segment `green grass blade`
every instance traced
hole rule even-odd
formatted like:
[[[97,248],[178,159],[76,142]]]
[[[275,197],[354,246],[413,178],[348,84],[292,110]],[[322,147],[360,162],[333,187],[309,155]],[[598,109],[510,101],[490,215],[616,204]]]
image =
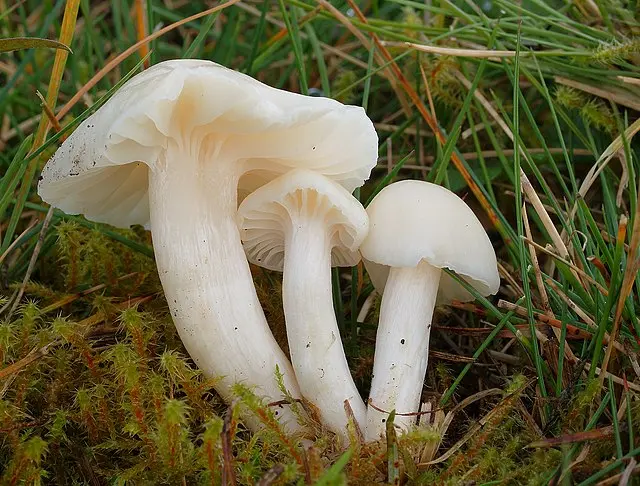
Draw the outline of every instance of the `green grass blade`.
[[[308,94],[308,84],[305,63],[305,57],[303,52],[296,12],[296,6],[291,6],[289,10],[285,4],[285,0],[278,0],[282,14],[291,42],[295,57],[298,72],[301,94]]]

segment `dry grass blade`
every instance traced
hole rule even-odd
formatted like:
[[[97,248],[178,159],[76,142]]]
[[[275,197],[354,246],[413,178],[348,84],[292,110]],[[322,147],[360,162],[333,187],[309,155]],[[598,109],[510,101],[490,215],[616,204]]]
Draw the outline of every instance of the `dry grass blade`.
[[[22,237],[26,234],[38,224],[38,220],[33,220],[24,230],[11,244],[0,257],[0,265],[6,258],[20,242]]]
[[[620,330],[622,315],[626,301],[633,289],[640,266],[640,255],[638,252],[640,244],[640,207],[637,207],[633,225],[630,246],[625,269],[616,307],[611,334],[613,341],[616,341]],[[609,362],[612,356],[614,348],[610,342],[607,348],[603,359],[602,368],[606,373]],[[604,377],[604,373],[600,375],[600,382],[603,383]]]
[[[171,24],[149,35],[144,39],[137,42],[118,55],[109,62],[88,81],[59,111],[56,116],[60,121],[87,92],[91,89],[107,74],[133,53],[137,52],[140,47],[161,36],[185,24],[227,8],[239,2],[241,0],[229,0],[226,2]]]
[[[564,323],[560,320],[545,314],[535,311],[533,313],[535,318],[541,323],[545,323],[555,329],[562,329],[564,324],[566,327],[566,331],[569,337],[583,338],[589,338],[591,335],[575,326]],[[513,312],[522,317],[527,317],[527,309],[521,306],[503,300],[499,300],[498,307]]]
[[[45,307],[40,310],[40,315],[44,315],[62,307],[90,294],[106,288],[110,285],[102,283],[77,293],[65,296],[59,300]],[[120,282],[135,276],[139,274],[136,271],[119,277],[114,282]]]
[[[368,38],[364,34],[354,27],[350,20],[338,9],[326,0],[317,0],[319,4],[323,6],[328,11],[348,29],[362,44],[368,50],[372,49]],[[401,104],[406,115],[409,116],[411,112],[410,106],[403,93],[398,86],[398,81],[400,81],[398,74],[399,70],[394,69],[394,64],[392,64],[383,70],[392,88],[396,94]],[[380,65],[384,64],[384,61],[377,52],[373,52]]]
[[[51,347],[62,344],[63,339],[57,339],[43,346],[33,349],[28,355],[12,364],[0,369],[0,379],[13,375],[23,369],[30,364],[46,355]],[[103,321],[107,318],[107,314],[101,311],[80,321],[75,325],[83,335],[88,335],[92,328]],[[146,296],[133,299],[125,303],[120,304],[115,307],[116,310],[123,310],[141,304],[150,300],[151,296]]]
[[[7,142],[14,137],[25,132],[29,131],[33,126],[37,124],[41,116],[39,115],[27,119],[19,123],[14,127],[10,129],[8,128],[9,124],[9,118],[7,115],[3,121],[7,121],[7,126],[3,123],[0,132],[0,150],[4,149]]]
[[[630,469],[629,465],[628,465],[624,472],[615,475],[608,478],[597,483],[597,486],[610,486],[614,485],[621,486],[626,486],[633,483],[628,482],[632,476],[640,474],[640,466],[637,465],[637,461],[635,459],[631,459],[629,463],[630,464],[633,463],[634,467]]]
[[[623,149],[617,153],[620,162],[621,174],[620,181],[618,185],[618,189],[616,195],[616,207],[621,208],[623,203],[624,193],[628,186],[629,182],[629,172],[627,162],[627,158]]]
[[[144,59],[144,67],[145,69],[149,67],[150,63],[148,56],[150,50],[149,46],[149,42],[145,40],[148,36],[146,4],[146,0],[135,0],[135,23],[138,42],[143,42],[139,49],[140,57]]]
[[[541,220],[544,227],[561,257],[569,261],[570,256],[567,248],[561,236],[534,188],[525,173],[521,169],[522,186],[522,190],[531,203]],[[583,279],[580,275],[585,275],[584,272],[576,272],[577,266],[571,262],[570,268],[576,279],[584,284]]]
[[[420,66],[420,71],[422,80],[424,85],[431,113],[431,115],[437,126],[438,121],[434,103],[433,98],[428,80],[424,67],[421,62]],[[417,134],[417,130],[413,128],[413,134]],[[435,160],[435,157],[432,158]]]
[[[630,84],[636,86],[640,86],[640,79],[626,76],[617,76],[618,79],[623,82],[627,84]]]
[[[612,381],[620,386],[627,387],[636,392],[640,392],[640,385],[637,384],[626,379],[621,378],[616,376],[609,372],[602,373],[606,379],[607,378],[611,377]],[[584,364],[585,369],[588,371],[591,369],[592,365],[586,361]],[[596,375],[601,376],[601,369],[598,367],[596,367],[595,372]]]
[[[625,131],[624,133],[616,137],[604,151],[586,175],[579,189],[578,196],[584,198],[590,189],[598,178],[600,174],[606,167],[614,156],[621,150],[623,150],[625,140],[629,142],[636,134],[640,129],[640,118],[632,123]],[[569,214],[569,218],[573,219],[577,211],[578,204],[575,202]],[[562,235],[564,238],[565,234],[563,229]]]
[[[348,62],[363,69],[368,69],[367,63],[349,54],[342,49],[322,42],[320,44],[324,50]],[[267,41],[266,45],[277,40],[276,37],[280,39],[280,32],[284,32],[287,33],[285,24],[279,20],[274,18],[270,13],[265,16],[267,22],[280,28],[280,31]],[[240,1],[235,5],[239,8],[257,17],[261,17],[261,11],[253,6]],[[321,4],[308,14],[310,18],[314,12],[322,10]],[[299,23],[301,25],[306,21],[307,15],[300,18]],[[305,32],[300,32],[300,37],[304,39],[308,38]],[[383,75],[377,72],[376,75]],[[287,65],[289,62],[287,59]],[[273,65],[276,65],[275,61]]]
[[[572,434],[566,434],[552,438],[547,438],[531,443],[526,447],[533,448],[553,447],[561,445],[576,443],[591,440],[601,440],[610,437],[614,434],[614,430],[613,426],[608,426],[600,428]]]
[[[288,32],[285,24],[280,22],[277,24],[281,27],[279,31],[273,35],[266,41],[265,46],[270,46],[283,39],[288,35]],[[299,19],[299,23],[298,27],[301,28],[307,22],[313,19],[324,7],[323,5],[319,5]],[[242,7],[249,7],[242,2],[237,6]],[[260,11],[253,11],[258,15],[260,15]],[[247,9],[248,12],[252,10]]]
[[[583,446],[580,452],[574,460],[564,468],[556,484],[563,484],[563,478],[572,471],[573,468],[586,460],[588,456],[591,449],[588,444]]]
[[[541,201],[524,170],[520,169],[520,174],[522,189],[527,198],[531,203],[542,222],[544,227],[560,255],[564,258],[568,258],[569,254],[568,250],[561,236]],[[510,128],[479,89],[474,90],[474,96],[482,105],[513,143],[516,143],[515,138]],[[456,77],[467,89],[471,89],[472,85],[470,81],[459,71],[454,71]],[[521,154],[525,156],[530,164],[533,164],[527,151],[521,146]],[[579,275],[575,275],[578,280],[580,280]]]
[[[45,355],[48,353],[50,348],[55,345],[60,343],[60,341],[54,341],[44,346],[34,349],[22,359],[0,370],[0,379],[10,377]]]
[[[531,259],[536,279],[536,284],[542,307],[545,313],[550,319],[554,319],[555,317],[551,308],[538,261],[536,250],[534,246],[530,244],[528,244]],[[525,233],[527,239],[531,240],[532,238],[526,204],[523,204],[522,215]],[[566,346],[564,357],[571,363],[576,363],[578,359],[569,346]],[[561,341],[561,330],[554,326],[550,326],[554,335],[556,338],[556,343]]]
[[[396,77],[399,81],[402,87],[416,107],[429,127],[443,146],[446,144],[446,139],[435,119],[430,115],[420,97],[411,84],[404,75],[389,52],[383,45],[375,33],[371,32],[370,34],[376,46],[382,54],[385,60],[389,63]],[[483,192],[466,168],[463,162],[456,152],[452,152],[451,156],[451,160],[482,207],[486,213],[494,227],[500,232],[509,247],[512,243],[509,237],[506,229]],[[348,0],[349,5],[353,10],[355,14],[362,23],[368,24],[367,18],[364,15],[357,4],[352,0]],[[353,25],[346,18],[341,22]]]
[[[581,277],[579,281],[585,281],[595,286],[602,295],[607,296],[608,294],[608,290],[593,278],[573,263],[550,250],[523,236],[523,240],[528,244],[534,247],[538,250],[550,256],[569,267],[573,272]]]
[[[282,474],[286,468],[281,464],[277,464],[268,471],[263,475],[256,485],[257,486],[269,486],[275,483]]]
[[[359,425],[356,420],[353,410],[348,400],[344,400],[343,405],[344,410],[349,422],[353,426],[355,433],[356,440],[361,444],[364,443],[364,436],[362,431]]]
[[[488,389],[468,397],[462,401],[446,414],[444,419],[438,428],[442,440],[446,432],[451,424],[456,413],[477,401],[491,396],[500,395],[503,393],[501,389]],[[489,415],[497,409],[497,406],[479,422],[470,428],[469,432],[459,441],[444,454],[438,458],[433,460],[419,463],[417,467],[424,467],[440,463],[445,461],[454,454],[458,450],[482,428],[483,421],[489,417]],[[428,410],[425,414],[431,414],[434,410]]]
[[[304,473],[304,480],[306,485],[313,484],[312,480],[312,476],[310,463],[309,458],[309,454],[315,452],[312,446],[307,449],[303,448],[301,452],[302,458],[302,466]]]
[[[451,48],[405,42],[399,42],[383,41],[381,45],[391,47],[403,47],[429,53],[450,56],[474,58],[481,58],[494,59],[515,57],[516,53],[515,51],[480,49],[469,49]]]
[[[454,327],[443,327],[433,326],[431,330],[441,330],[459,336],[468,336],[477,337],[489,334],[495,329],[489,327],[476,328]],[[589,339],[593,334],[567,324],[567,339]],[[530,326],[527,324],[519,324],[514,326],[516,332],[515,337],[520,338],[530,336]],[[510,329],[503,329],[495,336],[499,338],[510,338],[514,337],[514,332]],[[536,327],[541,327],[544,329],[548,325],[555,327],[561,325],[554,321],[544,322],[540,318],[540,322],[536,322]],[[524,317],[526,317],[526,309],[522,308],[525,312]],[[430,349],[430,355],[435,352]],[[472,359],[468,362],[475,362]],[[466,360],[470,358],[463,358]]]
[[[448,451],[438,458],[424,463],[419,463],[417,467],[424,467],[441,463],[447,460],[455,454],[459,450],[482,429],[482,425],[487,421],[494,412],[495,408],[479,422],[470,427],[465,436],[453,445]]]
[[[540,268],[535,247],[528,242],[529,251],[536,279],[536,284],[539,294],[542,308],[547,315],[552,318],[555,317],[552,312]],[[533,237],[531,232],[529,220],[525,202],[522,209],[522,214],[526,238],[533,241]]]
[[[562,289],[551,279],[547,277],[546,281],[547,285],[554,290],[559,297],[566,303],[571,310],[577,314],[580,318],[584,322],[591,328],[595,331],[597,327],[594,320],[578,305],[564,293]]]
[[[625,486],[631,483],[630,482],[631,476],[635,474],[640,472],[640,468],[636,468],[637,462],[635,458],[631,458],[628,464],[620,478],[618,484],[621,486]]]
[[[27,270],[24,275],[22,283],[7,317],[9,319],[11,318],[24,294],[25,288],[30,279],[36,264],[53,215],[54,208],[50,207],[44,219],[36,245],[32,253]]]
[[[452,362],[461,363],[472,363],[475,361],[472,357],[462,356],[455,354],[438,351],[434,350],[429,350],[429,356],[433,358]]]

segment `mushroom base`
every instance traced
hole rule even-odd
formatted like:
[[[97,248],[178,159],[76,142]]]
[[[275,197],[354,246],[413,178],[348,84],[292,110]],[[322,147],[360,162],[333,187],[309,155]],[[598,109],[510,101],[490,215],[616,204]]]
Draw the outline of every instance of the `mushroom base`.
[[[398,414],[409,414],[418,412],[428,360],[428,351],[431,323],[442,270],[423,261],[416,267],[391,268],[383,294],[376,340],[372,381],[367,412],[365,439],[373,442],[385,434],[388,414],[393,410]],[[394,424],[402,429],[407,430],[415,425],[417,421],[416,415],[395,415]]]

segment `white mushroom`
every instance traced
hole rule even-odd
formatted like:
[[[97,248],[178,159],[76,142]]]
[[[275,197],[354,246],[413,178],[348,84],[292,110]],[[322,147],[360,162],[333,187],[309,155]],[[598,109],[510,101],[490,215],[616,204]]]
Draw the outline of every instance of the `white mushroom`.
[[[331,266],[354,266],[360,259],[358,249],[368,230],[368,217],[362,205],[346,190],[322,175],[306,170],[297,170],[285,174],[256,190],[243,201],[238,210],[238,224],[249,261],[265,268],[283,272],[283,304],[292,364],[303,396],[317,408],[322,421],[328,428],[346,438],[347,418],[343,403],[348,400],[358,425],[364,426],[366,408],[353,381],[343,349],[332,300]]]
[[[276,365],[284,375],[284,383],[294,397],[300,394],[290,363],[273,338],[257,298],[235,220],[238,190],[245,192],[295,167],[305,167],[326,174],[351,191],[366,180],[377,159],[377,137],[372,124],[361,108],[342,105],[334,100],[298,95],[271,88],[251,78],[205,60],[177,60],[160,63],[131,79],[102,107],[79,126],[48,163],[42,173],[38,191],[43,200],[67,212],[121,227],[150,223],[159,274],[173,319],[184,345],[196,364],[210,376],[222,377],[215,388],[223,398],[230,399],[232,385],[238,381],[255,388],[257,394],[275,402],[283,397],[275,377]],[[292,431],[298,427],[292,413],[286,406],[276,412]]]
[[[373,200],[367,209],[370,220],[370,231],[361,248],[365,265],[377,290],[383,293],[375,350],[373,375],[368,407],[365,439],[369,441],[377,440],[384,433],[388,414],[394,408],[398,414],[418,412],[427,365],[430,329],[434,306],[456,300],[473,300],[472,295],[440,269],[447,268],[455,272],[484,296],[497,293],[499,286],[499,278],[495,253],[486,232],[470,208],[457,195],[442,187],[422,181],[402,181],[387,186]],[[394,423],[406,431],[416,423],[416,415],[395,415]]]

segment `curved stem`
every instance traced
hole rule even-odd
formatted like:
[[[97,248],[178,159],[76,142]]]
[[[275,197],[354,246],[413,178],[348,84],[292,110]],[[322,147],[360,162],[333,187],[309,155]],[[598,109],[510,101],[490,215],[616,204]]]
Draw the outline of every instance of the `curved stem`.
[[[333,306],[331,279],[331,245],[325,222],[322,218],[301,217],[292,223],[286,236],[283,284],[283,301],[291,359],[303,396],[317,407],[323,424],[345,438],[348,418],[343,405],[347,399],[359,426],[364,424],[366,409],[352,378],[345,356]]]
[[[237,168],[223,161],[202,161],[176,150],[168,151],[166,163],[150,172],[149,190],[152,234],[158,271],[177,331],[188,352],[197,365],[208,376],[221,378],[215,385],[216,390],[227,402],[231,397],[233,384],[240,382],[254,389],[255,393],[271,402],[283,399],[275,375],[276,365],[284,376],[284,385],[294,397],[299,397],[299,390],[290,364],[273,337],[259,302],[234,218],[236,207]],[[282,406],[274,411],[289,432],[300,429],[289,406]],[[255,418],[247,418],[252,429],[260,427]]]
[[[441,274],[441,270],[423,261],[415,268],[391,268],[383,295],[377,332],[370,400],[374,406],[386,412],[381,412],[368,405],[365,439],[369,441],[377,440],[385,433],[387,414],[394,409],[401,414],[418,412],[428,360],[430,328]],[[394,423],[406,430],[415,425],[417,420],[415,415],[396,415]]]

